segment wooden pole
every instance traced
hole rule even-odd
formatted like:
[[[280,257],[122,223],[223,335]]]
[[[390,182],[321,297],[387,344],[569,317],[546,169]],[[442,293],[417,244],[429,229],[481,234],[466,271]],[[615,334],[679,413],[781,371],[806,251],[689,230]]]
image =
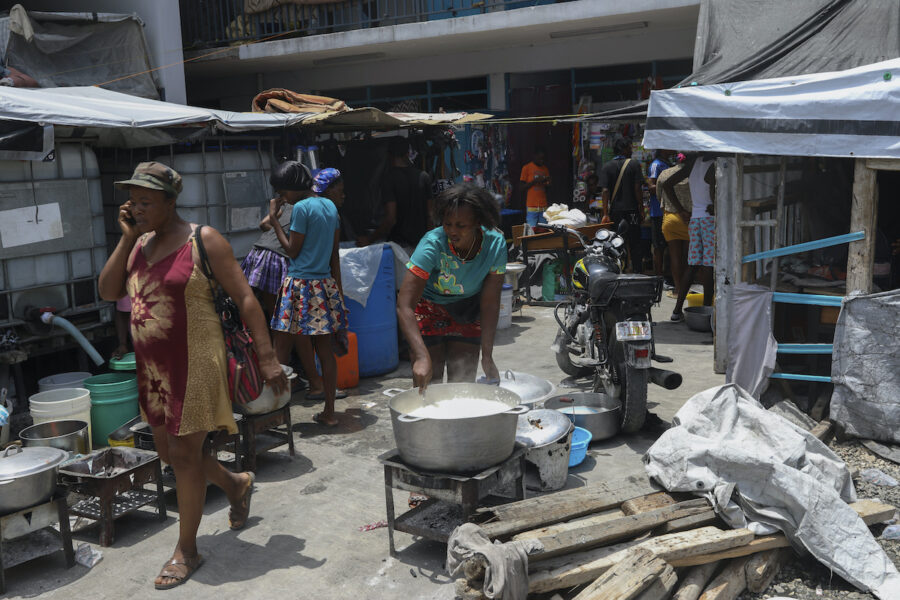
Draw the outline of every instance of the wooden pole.
[[[847,267],[847,296],[856,292],[867,294],[872,292],[872,283],[876,235],[877,203],[876,171],[867,167],[865,159],[856,159],[855,166],[850,222],[850,231],[865,231],[866,235],[864,239],[850,243]]]

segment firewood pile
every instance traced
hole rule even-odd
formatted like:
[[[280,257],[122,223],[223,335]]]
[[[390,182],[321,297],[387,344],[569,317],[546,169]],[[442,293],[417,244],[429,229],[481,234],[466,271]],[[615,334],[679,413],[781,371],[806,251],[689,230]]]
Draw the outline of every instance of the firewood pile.
[[[498,542],[537,540],[543,548],[528,555],[528,597],[583,600],[734,600],[745,590],[758,593],[765,590],[794,553],[784,534],[758,536],[748,529],[731,529],[718,518],[707,501],[692,495],[662,492],[645,476],[635,476],[479,510],[480,529],[492,540]],[[457,597],[466,600],[481,600],[487,563],[483,555],[477,553],[464,563],[464,577],[456,582]],[[864,499],[851,505],[869,527],[894,517],[895,506]]]

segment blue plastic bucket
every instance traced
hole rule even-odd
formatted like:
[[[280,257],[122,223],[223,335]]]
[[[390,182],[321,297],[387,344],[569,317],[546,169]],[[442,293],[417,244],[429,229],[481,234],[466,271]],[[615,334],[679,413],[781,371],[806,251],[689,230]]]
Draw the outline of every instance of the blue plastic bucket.
[[[592,438],[592,434],[586,429],[579,427],[575,427],[572,438],[571,447],[568,466],[571,468],[580,464],[585,459],[588,446]]]
[[[396,296],[394,278],[394,256],[390,245],[384,245],[381,261],[365,307],[351,299],[346,299],[346,304],[349,311],[349,329],[357,335],[359,372],[360,377],[370,377],[384,374],[395,370],[399,364],[396,309]]]

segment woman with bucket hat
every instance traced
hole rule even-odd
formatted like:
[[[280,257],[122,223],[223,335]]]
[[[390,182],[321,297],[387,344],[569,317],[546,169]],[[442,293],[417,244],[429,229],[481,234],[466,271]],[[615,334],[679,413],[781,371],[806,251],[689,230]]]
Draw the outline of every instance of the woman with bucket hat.
[[[220,319],[214,307],[210,283],[199,266],[198,243],[206,249],[213,276],[235,303],[254,340],[264,381],[278,394],[285,392],[288,384],[269,339],[264,316],[227,242],[217,230],[183,221],[176,211],[176,200],[182,186],[180,174],[159,162],[139,163],[130,179],[116,182],[117,187],[128,190],[129,198],[120,208],[118,222],[123,236],[104,267],[98,281],[100,295],[110,302],[126,295],[132,300],[131,327],[137,366],[140,404],[144,418],[152,427],[155,445],[161,459],[174,468],[179,509],[179,538],[171,559],[165,565],[154,582],[157,589],[175,588],[190,578],[203,561],[197,549],[196,536],[203,510],[207,480],[223,488],[231,504],[229,519],[232,530],[246,525],[255,474],[228,472],[203,446],[209,432],[221,429],[236,433],[227,383],[226,354]]]

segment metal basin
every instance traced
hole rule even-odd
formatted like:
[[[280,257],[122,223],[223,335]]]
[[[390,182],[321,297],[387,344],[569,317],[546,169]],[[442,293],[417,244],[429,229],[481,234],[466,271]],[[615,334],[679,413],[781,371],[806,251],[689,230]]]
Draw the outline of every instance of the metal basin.
[[[520,398],[522,404],[528,405],[532,408],[540,407],[545,400],[553,395],[556,387],[549,381],[533,375],[526,373],[507,370],[501,378],[500,387],[511,391],[517,394]]]
[[[57,448],[76,454],[87,454],[90,450],[90,442],[88,424],[80,420],[61,420],[37,424],[26,428],[21,431],[19,436],[24,446],[28,447],[41,446]]]
[[[410,465],[425,470],[454,473],[475,472],[499,464],[510,456],[514,449],[518,415],[528,411],[528,407],[520,404],[520,399],[515,393],[497,386],[471,383],[431,384],[424,395],[417,389],[404,391],[388,389],[385,393],[391,397],[389,404],[394,435],[401,458]],[[429,416],[416,416],[417,411]]]
[[[685,321],[688,327],[693,330],[703,332],[712,332],[712,325],[711,325],[714,307],[710,306],[699,306],[697,307],[686,307],[684,310]]]
[[[558,410],[567,416],[577,427],[581,427],[591,432],[593,441],[611,438],[619,432],[621,421],[621,402],[602,393],[573,393],[548,399],[544,404],[545,408]]]

